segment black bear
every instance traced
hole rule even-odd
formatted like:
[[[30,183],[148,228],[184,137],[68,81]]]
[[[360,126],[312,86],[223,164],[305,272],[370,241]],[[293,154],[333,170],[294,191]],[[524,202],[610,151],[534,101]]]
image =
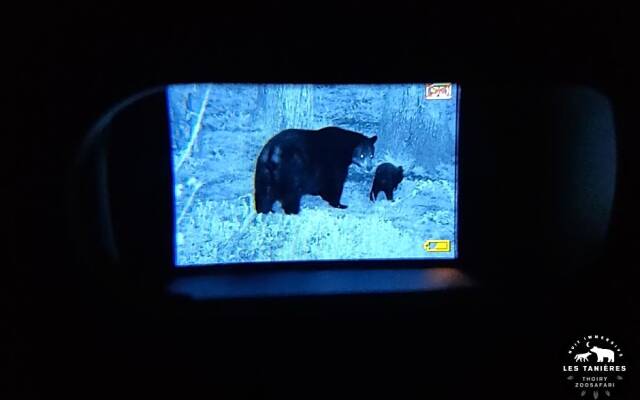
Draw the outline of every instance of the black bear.
[[[370,195],[370,200],[375,201],[380,191],[384,192],[388,200],[393,200],[393,192],[398,186],[403,179],[404,175],[402,166],[397,167],[390,163],[383,163],[377,167]]]
[[[319,195],[333,207],[343,209],[348,207],[340,202],[349,166],[354,163],[368,170],[372,165],[374,154],[374,145],[378,136],[368,137],[359,133],[336,127],[326,127],[318,130],[288,129],[277,134],[266,143],[258,157],[255,173],[255,208],[258,213],[271,213],[274,202],[279,200],[286,214],[298,214],[300,210],[300,202],[303,195]]]

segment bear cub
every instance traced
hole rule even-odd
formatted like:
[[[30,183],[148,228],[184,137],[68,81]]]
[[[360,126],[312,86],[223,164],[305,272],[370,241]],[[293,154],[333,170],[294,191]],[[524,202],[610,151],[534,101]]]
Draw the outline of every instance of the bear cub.
[[[318,130],[287,129],[273,136],[264,146],[259,154],[255,169],[254,184],[255,208],[257,213],[270,213],[276,200],[280,202],[285,214],[298,214],[300,210],[300,202],[303,195],[318,195],[333,207],[343,209],[348,208],[340,202],[349,167],[352,163],[368,169],[372,166],[377,136],[368,137],[360,133],[336,127],[326,127]]]
[[[393,200],[393,193],[397,188],[399,184],[403,179],[404,175],[402,166],[397,167],[390,163],[383,163],[377,167],[374,178],[372,188],[370,192],[370,200],[375,202],[380,191],[384,192],[388,200]]]

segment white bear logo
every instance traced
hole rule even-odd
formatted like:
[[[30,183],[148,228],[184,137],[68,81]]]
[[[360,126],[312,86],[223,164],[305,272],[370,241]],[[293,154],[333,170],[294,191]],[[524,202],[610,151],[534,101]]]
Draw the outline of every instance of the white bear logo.
[[[614,353],[612,350],[600,348],[593,346],[590,350],[590,352],[592,352],[596,354],[598,358],[597,357],[597,362],[604,362],[604,359],[607,359],[607,362],[613,362],[614,360]]]

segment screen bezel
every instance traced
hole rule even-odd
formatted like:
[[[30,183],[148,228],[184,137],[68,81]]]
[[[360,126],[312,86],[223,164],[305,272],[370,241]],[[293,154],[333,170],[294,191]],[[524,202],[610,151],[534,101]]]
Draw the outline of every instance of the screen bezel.
[[[362,270],[373,269],[401,269],[450,268],[459,267],[464,256],[460,219],[461,202],[463,198],[461,180],[461,163],[460,150],[463,135],[462,131],[461,116],[463,107],[461,83],[455,80],[432,82],[435,83],[451,83],[456,85],[456,113],[455,122],[456,126],[455,155],[455,190],[454,217],[456,244],[456,255],[452,258],[428,258],[422,259],[410,258],[361,259],[305,260],[270,261],[233,263],[201,264],[179,266],[176,262],[177,239],[176,232],[175,185],[175,175],[173,165],[173,153],[171,145],[172,133],[168,117],[169,110],[167,94],[167,90],[171,84],[165,86],[164,94],[167,106],[166,114],[167,128],[167,137],[170,162],[169,162],[171,185],[171,236],[172,240],[170,274],[180,276],[187,276],[211,273],[247,272],[276,270],[280,271],[329,270],[352,269]],[[339,82],[331,83],[323,82],[323,84],[344,85],[387,85],[416,84],[416,82],[375,83],[353,82]],[[294,82],[295,85],[311,84],[314,82]],[[199,82],[196,84],[216,84],[219,82]],[[255,82],[251,84],[271,84],[271,82]],[[248,82],[234,82],[238,84],[248,84]]]

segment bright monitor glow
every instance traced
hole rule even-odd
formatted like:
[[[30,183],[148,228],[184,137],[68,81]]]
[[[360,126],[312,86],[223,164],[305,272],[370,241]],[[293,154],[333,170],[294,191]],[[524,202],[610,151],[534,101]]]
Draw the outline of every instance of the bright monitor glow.
[[[452,259],[457,257],[457,205],[458,193],[457,148],[460,87],[452,83],[418,83],[414,84],[332,84],[197,84],[171,85],[167,91],[171,135],[175,200],[175,265],[179,267],[209,265],[319,261]]]

